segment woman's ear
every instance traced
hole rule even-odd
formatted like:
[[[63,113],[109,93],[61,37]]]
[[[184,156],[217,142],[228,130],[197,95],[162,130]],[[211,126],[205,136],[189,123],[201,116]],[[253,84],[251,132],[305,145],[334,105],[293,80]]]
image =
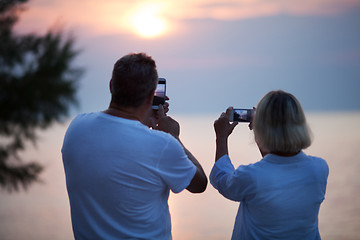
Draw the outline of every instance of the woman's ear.
[[[110,79],[109,84],[110,93],[112,93],[112,79]]]
[[[265,157],[268,153],[269,155],[270,151],[267,147],[263,146],[259,140],[256,136],[256,134],[254,134],[255,136],[255,141],[262,156],[263,157]]]

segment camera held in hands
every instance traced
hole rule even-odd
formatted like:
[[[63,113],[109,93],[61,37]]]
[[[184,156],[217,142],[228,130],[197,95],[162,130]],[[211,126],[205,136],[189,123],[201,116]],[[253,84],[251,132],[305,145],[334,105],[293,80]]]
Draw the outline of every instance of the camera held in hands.
[[[254,109],[236,109],[234,108],[231,114],[230,119],[231,122],[252,122],[254,114]]]
[[[166,79],[164,78],[159,78],[158,81],[157,88],[156,88],[153,101],[152,108],[153,109],[157,110],[159,105],[165,103],[166,95]]]

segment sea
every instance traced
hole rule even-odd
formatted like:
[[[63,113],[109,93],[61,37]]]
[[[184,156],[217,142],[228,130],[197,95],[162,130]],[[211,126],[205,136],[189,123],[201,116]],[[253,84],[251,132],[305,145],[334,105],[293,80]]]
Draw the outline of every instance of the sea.
[[[45,168],[41,176],[41,182],[34,184],[26,190],[10,193],[4,190],[0,190],[0,240],[63,240],[74,239],[71,224],[69,201],[67,196],[64,171],[61,156],[61,148],[64,135],[69,122],[58,124],[40,133],[36,146],[28,145],[26,151],[20,154],[24,160],[35,160],[41,163]],[[308,112],[307,117],[313,136],[313,144],[303,151],[308,154],[321,157],[326,160],[330,168],[326,196],[319,213],[319,228],[322,239],[329,240],[360,240],[360,158],[359,154],[360,146],[360,112]],[[209,184],[207,190],[201,194],[192,194],[186,191],[176,194],[171,193],[169,201],[172,223],[173,240],[223,240],[230,239],[237,210],[239,203],[224,198]],[[208,176],[214,163],[215,149],[215,136],[213,128],[213,123],[218,114],[198,115],[175,115],[171,116],[181,124],[181,132],[180,137],[185,146],[191,151],[202,165]],[[229,154],[235,167],[259,161],[261,157],[254,140],[253,133],[248,128],[247,124],[241,123],[235,129],[229,140]]]

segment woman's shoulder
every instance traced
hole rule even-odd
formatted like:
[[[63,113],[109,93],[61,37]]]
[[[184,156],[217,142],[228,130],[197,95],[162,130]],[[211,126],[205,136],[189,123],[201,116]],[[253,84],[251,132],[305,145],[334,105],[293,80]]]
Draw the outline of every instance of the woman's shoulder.
[[[306,155],[306,156],[308,160],[312,166],[312,168],[315,168],[320,169],[327,173],[327,175],[329,171],[329,167],[326,160],[320,157],[311,155]]]
[[[321,157],[310,155],[304,154],[309,160],[313,162],[318,164],[327,165],[327,163],[325,159]]]

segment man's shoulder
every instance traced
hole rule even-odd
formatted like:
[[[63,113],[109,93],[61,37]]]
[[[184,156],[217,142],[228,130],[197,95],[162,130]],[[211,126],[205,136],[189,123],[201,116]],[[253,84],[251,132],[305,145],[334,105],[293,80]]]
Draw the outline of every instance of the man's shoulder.
[[[170,134],[159,130],[153,129],[148,129],[149,133],[150,134],[154,137],[160,140],[161,141],[167,142],[169,144],[176,144],[179,142]]]
[[[100,114],[97,112],[87,112],[85,113],[80,113],[75,116],[72,120],[72,122],[80,121],[88,119],[94,118]]]

